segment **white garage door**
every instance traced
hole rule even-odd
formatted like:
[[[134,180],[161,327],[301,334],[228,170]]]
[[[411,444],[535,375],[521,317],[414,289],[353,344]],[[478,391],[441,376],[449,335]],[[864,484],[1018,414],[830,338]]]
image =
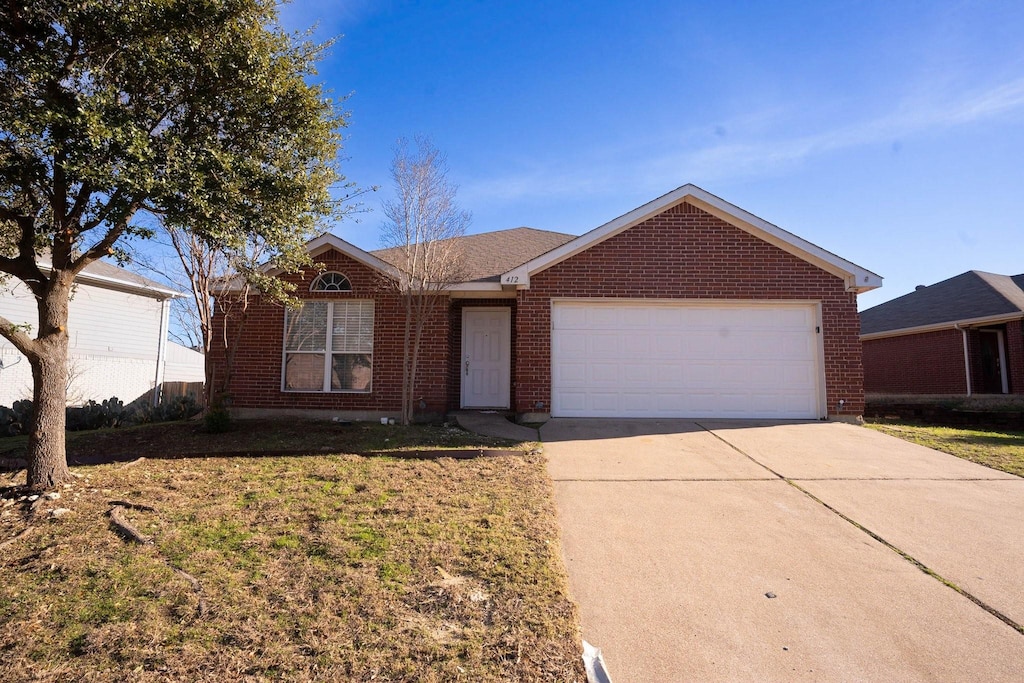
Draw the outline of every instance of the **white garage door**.
[[[552,415],[558,417],[649,417],[818,418],[824,413],[820,398],[823,377],[819,359],[818,309],[814,304],[744,303],[731,304],[659,303],[628,301],[555,301],[552,310]]]

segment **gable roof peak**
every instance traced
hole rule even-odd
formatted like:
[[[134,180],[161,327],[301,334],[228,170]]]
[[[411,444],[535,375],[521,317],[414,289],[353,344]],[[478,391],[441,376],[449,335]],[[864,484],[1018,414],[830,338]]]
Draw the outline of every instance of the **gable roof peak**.
[[[861,292],[881,287],[881,277],[764,220],[689,182],[609,222],[502,275],[502,282],[515,283],[522,287],[529,287],[529,277],[641,223],[654,216],[685,202],[845,280],[848,291]]]

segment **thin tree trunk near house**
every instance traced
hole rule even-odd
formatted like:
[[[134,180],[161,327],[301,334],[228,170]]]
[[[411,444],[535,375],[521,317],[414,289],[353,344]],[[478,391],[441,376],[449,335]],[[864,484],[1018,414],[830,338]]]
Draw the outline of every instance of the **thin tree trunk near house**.
[[[401,415],[401,424],[408,426],[411,422],[411,403],[412,389],[410,385],[412,340],[412,326],[414,313],[413,308],[412,292],[406,292],[404,296],[405,310],[405,319],[403,337],[402,380]]]
[[[408,381],[409,387],[407,401],[407,408],[410,420],[411,422],[415,411],[416,394],[415,390],[419,351],[421,345],[424,322],[422,312],[416,322],[410,362],[410,369]]]
[[[208,391],[209,402],[206,410],[226,410],[235,365],[242,335],[248,316],[248,303],[247,294],[243,294],[241,310],[237,313],[237,322],[233,332],[229,333],[228,328],[232,319],[236,316],[226,313],[224,317],[223,341],[225,353],[223,371],[221,378],[215,377],[215,366],[207,365],[208,372],[207,377],[210,387]]]
[[[54,273],[50,290],[38,302],[40,329],[34,354],[29,357],[34,382],[32,427],[29,434],[27,484],[33,490],[51,489],[72,480],[67,464],[65,442],[68,357],[68,335],[64,325],[67,317],[72,275]]]
[[[214,407],[215,389],[215,383],[217,380],[216,369],[208,349],[204,355],[204,413],[210,410]]]

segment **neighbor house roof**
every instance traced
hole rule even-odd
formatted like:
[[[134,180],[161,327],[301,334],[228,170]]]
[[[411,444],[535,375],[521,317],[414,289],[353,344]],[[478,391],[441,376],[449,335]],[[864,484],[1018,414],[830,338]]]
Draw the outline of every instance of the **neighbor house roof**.
[[[1008,276],[978,271],[970,271],[929,286],[922,286],[910,293],[861,312],[861,337],[903,334],[966,325],[993,323],[1003,320],[1024,317],[1024,275]]]
[[[159,299],[176,298],[184,296],[181,292],[138,274],[100,260],[89,263],[76,277],[75,282],[124,291]],[[49,272],[52,268],[48,253],[39,256],[39,266],[43,271]]]
[[[575,239],[574,235],[525,227],[514,228],[453,238],[458,244],[464,255],[466,269],[465,282],[498,282],[501,274]],[[383,260],[401,268],[401,247],[397,247],[370,252]]]

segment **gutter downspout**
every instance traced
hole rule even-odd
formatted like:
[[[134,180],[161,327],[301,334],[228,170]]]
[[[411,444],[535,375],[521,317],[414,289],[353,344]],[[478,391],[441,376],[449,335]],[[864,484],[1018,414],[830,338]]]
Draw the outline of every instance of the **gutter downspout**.
[[[962,332],[963,345],[965,368],[965,373],[967,392],[968,397],[972,395],[972,385],[970,367],[970,361],[968,339],[968,330],[958,324],[954,327]]]
[[[164,370],[167,345],[167,338],[169,326],[169,317],[170,309],[169,305],[170,299],[161,299],[161,306],[160,332],[157,352],[155,382],[152,403],[153,407],[157,407],[160,402],[160,396],[164,375]]]

